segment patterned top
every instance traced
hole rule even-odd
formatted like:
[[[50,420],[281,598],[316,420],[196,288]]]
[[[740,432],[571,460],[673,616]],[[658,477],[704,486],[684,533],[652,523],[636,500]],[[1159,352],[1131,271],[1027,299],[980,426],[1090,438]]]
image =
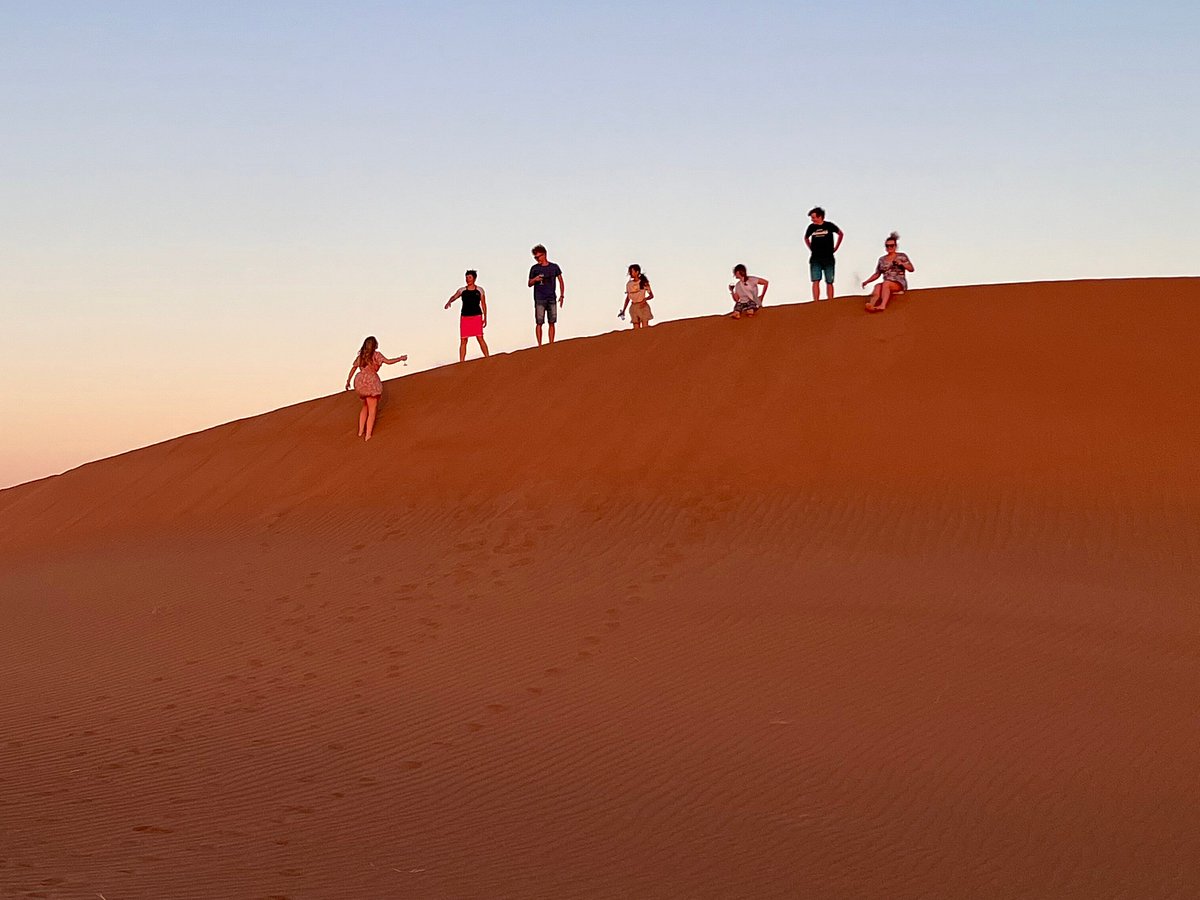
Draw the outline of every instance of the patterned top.
[[[378,375],[379,368],[384,364],[385,358],[381,352],[376,351],[366,368],[360,368],[354,379],[354,388],[360,398],[380,397],[382,393],[382,382]]]
[[[911,264],[909,259],[905,253],[897,252],[893,260],[889,261],[887,255],[880,257],[877,263],[876,273],[882,276],[884,280],[899,284],[902,290],[907,290],[906,273],[903,263]]]

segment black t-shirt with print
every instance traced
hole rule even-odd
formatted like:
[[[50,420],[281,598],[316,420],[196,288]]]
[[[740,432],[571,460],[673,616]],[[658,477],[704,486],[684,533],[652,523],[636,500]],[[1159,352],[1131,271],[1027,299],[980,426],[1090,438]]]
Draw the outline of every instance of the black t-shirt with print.
[[[809,240],[811,253],[810,262],[828,263],[834,259],[834,234],[841,234],[840,228],[830,221],[826,220],[820,224],[810,223],[805,233],[805,237]]]

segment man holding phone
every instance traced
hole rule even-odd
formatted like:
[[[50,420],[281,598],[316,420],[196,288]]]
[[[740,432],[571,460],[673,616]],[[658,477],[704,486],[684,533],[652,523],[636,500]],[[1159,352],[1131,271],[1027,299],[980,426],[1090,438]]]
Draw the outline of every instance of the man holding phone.
[[[555,329],[558,308],[565,300],[565,287],[561,269],[557,264],[548,262],[546,248],[539,244],[531,249],[536,262],[530,269],[528,285],[533,287],[537,344],[541,346],[543,342],[543,324],[548,321],[549,325],[548,339],[551,344],[555,341]],[[555,280],[557,280],[557,290],[558,296],[556,301]]]

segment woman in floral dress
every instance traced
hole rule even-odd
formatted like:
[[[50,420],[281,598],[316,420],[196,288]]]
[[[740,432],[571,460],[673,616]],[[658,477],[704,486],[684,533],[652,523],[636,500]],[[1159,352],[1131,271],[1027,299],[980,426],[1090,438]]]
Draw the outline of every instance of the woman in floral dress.
[[[378,340],[373,336],[367,336],[348,374],[345,389],[350,390],[352,378],[354,389],[364,403],[360,412],[358,435],[367,441],[371,439],[375,422],[378,401],[382,394],[382,382],[378,374],[380,366],[408,360],[406,355],[390,359],[378,351]]]

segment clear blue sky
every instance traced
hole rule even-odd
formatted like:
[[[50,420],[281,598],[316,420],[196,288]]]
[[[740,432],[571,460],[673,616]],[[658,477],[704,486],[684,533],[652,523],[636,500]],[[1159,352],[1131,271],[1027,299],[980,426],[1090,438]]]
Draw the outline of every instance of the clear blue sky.
[[[532,343],[529,246],[542,241],[567,273],[562,338],[614,329],[627,263],[640,262],[653,280],[659,320],[723,312],[730,266],[739,261],[771,280],[771,300],[793,303],[808,298],[804,211],[819,203],[848,234],[839,256],[838,293],[855,294],[893,227],[918,267],[913,286],[1094,277],[1196,274],[1200,4],[865,2],[632,3],[360,2],[15,2],[0,2],[0,240],[0,363],[0,487],[199,428],[338,390],[363,335],[377,333],[387,354],[410,353],[413,371],[456,359],[457,316],[441,309],[468,267],[478,268],[492,309],[488,341],[500,352]]]

